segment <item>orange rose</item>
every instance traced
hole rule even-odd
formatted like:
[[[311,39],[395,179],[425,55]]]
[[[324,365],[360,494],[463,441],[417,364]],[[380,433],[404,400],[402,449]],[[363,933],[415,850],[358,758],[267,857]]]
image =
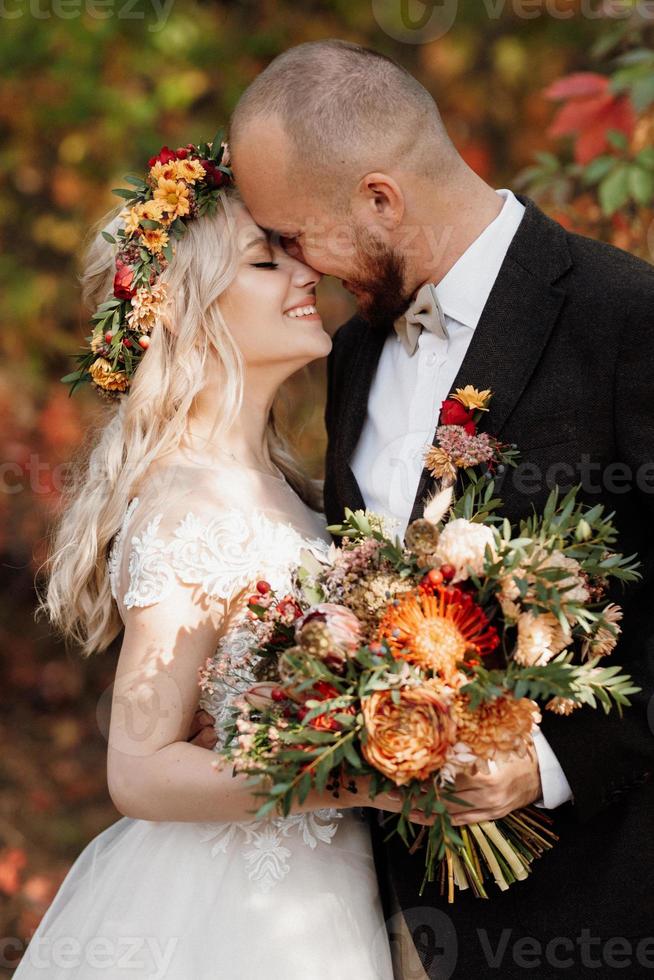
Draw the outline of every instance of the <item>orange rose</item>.
[[[449,748],[456,740],[456,724],[449,714],[449,709],[439,686],[427,683],[421,686],[401,689],[399,704],[394,703],[390,691],[376,692],[362,699],[362,708],[367,739],[361,751],[368,763],[399,785],[404,785],[413,780],[426,780],[442,767]]]

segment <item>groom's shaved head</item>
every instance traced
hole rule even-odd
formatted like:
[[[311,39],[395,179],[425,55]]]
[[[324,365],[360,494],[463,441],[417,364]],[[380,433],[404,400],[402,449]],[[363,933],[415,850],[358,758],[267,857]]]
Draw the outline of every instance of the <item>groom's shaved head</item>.
[[[350,195],[354,182],[367,173],[387,170],[400,162],[402,169],[418,176],[446,177],[460,159],[448,136],[433,98],[415,78],[385,55],[338,39],[299,44],[279,56],[248,86],[235,109],[230,126],[230,144],[237,155],[241,142],[256,143],[257,131],[267,124],[276,121],[290,142],[286,177],[291,181],[308,174],[321,178],[323,190]]]

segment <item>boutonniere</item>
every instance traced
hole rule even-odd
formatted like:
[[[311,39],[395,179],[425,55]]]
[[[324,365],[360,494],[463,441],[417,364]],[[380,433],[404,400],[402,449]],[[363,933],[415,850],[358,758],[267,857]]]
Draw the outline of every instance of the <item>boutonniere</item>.
[[[434,445],[427,448],[424,458],[426,468],[435,479],[439,480],[442,488],[453,486],[459,470],[466,470],[483,465],[491,476],[502,466],[513,465],[517,452],[513,445],[502,442],[488,433],[479,431],[479,425],[487,412],[492,398],[492,390],[480,390],[468,384],[463,388],[457,388],[442,404]]]

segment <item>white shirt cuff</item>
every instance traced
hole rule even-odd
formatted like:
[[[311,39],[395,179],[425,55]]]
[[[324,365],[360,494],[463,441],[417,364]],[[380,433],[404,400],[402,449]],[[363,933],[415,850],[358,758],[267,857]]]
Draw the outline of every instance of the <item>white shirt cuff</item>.
[[[533,741],[536,752],[540,773],[542,792],[542,798],[535,802],[535,806],[547,809],[553,809],[564,803],[572,800],[572,792],[566,776],[558,761],[556,756],[542,732],[539,728],[533,736]]]

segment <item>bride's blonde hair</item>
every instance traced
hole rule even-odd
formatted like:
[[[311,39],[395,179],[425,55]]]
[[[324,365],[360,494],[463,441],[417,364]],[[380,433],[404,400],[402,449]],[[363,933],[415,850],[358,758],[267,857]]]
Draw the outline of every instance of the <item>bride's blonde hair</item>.
[[[191,220],[183,237],[176,244],[174,257],[162,275],[170,299],[164,317],[152,331],[150,345],[133,377],[130,390],[112,410],[95,443],[76,466],[67,488],[63,515],[54,531],[50,556],[46,564],[49,579],[39,607],[64,636],[78,644],[84,657],[107,648],[123,627],[111,591],[107,563],[108,552],[137,484],[154,461],[179,447],[194,400],[203,387],[208,357],[217,357],[223,368],[224,386],[220,393],[219,432],[227,431],[239,413],[243,396],[243,360],[218,307],[218,299],[235,277],[238,266],[238,247],[233,205],[240,198],[232,188],[220,193],[216,213]],[[87,250],[81,278],[85,303],[92,309],[112,296],[115,258],[112,246],[101,236],[101,230],[116,231],[121,220],[115,210],[102,221]],[[279,430],[272,411],[267,432],[270,456],[305,502],[315,509],[320,508],[319,486],[304,473]]]

